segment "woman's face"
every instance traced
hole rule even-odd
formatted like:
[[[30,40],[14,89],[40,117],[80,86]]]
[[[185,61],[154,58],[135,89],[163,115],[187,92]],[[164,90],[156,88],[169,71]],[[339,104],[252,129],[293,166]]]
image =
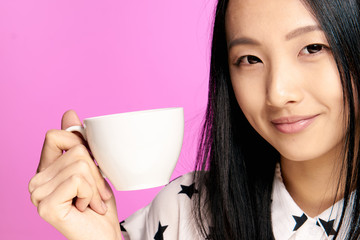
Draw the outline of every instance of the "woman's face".
[[[260,135],[279,151],[283,158],[296,161],[302,161],[337,155],[342,146],[341,142],[344,136],[343,105],[342,89],[339,74],[324,34],[314,18],[299,0],[229,0],[226,16],[226,33],[229,56],[229,67],[233,88],[239,105],[249,122]]]

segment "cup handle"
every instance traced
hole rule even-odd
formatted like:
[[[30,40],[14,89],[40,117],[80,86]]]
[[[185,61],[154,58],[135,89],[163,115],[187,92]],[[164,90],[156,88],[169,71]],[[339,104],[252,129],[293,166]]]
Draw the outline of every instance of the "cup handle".
[[[72,132],[77,132],[81,134],[85,141],[87,141],[86,133],[85,132],[85,128],[82,126],[72,126],[66,129],[65,130],[65,131]],[[105,179],[106,177],[99,167],[98,168],[101,174]]]
[[[72,126],[68,128],[64,131],[75,132],[77,132],[81,134],[85,141],[87,141],[86,133],[85,132],[85,128],[82,126]]]

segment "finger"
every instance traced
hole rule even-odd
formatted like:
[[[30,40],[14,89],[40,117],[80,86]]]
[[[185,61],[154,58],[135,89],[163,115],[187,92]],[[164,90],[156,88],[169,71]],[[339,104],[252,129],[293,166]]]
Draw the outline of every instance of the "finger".
[[[92,171],[95,176],[96,174],[95,180],[96,178],[96,183],[100,192],[101,198],[105,201],[109,199],[113,196],[113,193],[110,187],[104,179],[96,166],[96,169],[94,164],[94,167],[92,167]],[[71,126],[78,126],[82,125],[82,124],[77,114],[74,110],[68,110],[63,114],[62,121],[61,125],[62,129],[66,129]],[[76,135],[83,140],[82,136],[78,133],[73,133]],[[82,141],[83,144],[88,147],[87,142]]]
[[[93,194],[92,189],[87,181],[80,175],[73,175],[72,177],[66,180],[61,184],[46,198],[39,203],[38,208],[39,215],[50,223],[59,219],[65,219],[65,217],[73,211],[77,211],[72,203],[75,197],[82,200],[77,207],[81,209],[88,205],[92,198]],[[101,209],[103,204],[100,202],[96,204],[101,207],[98,207],[95,209]],[[103,215],[107,210],[105,209],[98,212]]]
[[[81,143],[69,150],[65,153],[56,161],[50,166],[43,171],[39,173],[30,181],[29,186],[29,192],[32,193],[35,189],[44,184],[45,184],[54,178],[61,179],[69,177],[59,173],[64,171],[66,168],[65,172],[74,173],[82,173],[86,176],[88,176],[87,181],[93,181],[95,187],[100,194],[102,199],[105,201],[111,198],[113,194],[111,188],[106,184],[106,180],[102,176],[94,162],[91,158],[89,154],[87,149]]]
[[[37,171],[38,173],[44,170],[63,154],[63,151],[66,151],[77,145],[82,144],[83,142],[82,138],[70,132],[65,131],[61,130],[49,130],[46,134],[43,147],[41,154],[40,161]]]
[[[81,126],[82,124],[78,116],[74,110],[67,110],[63,115],[61,123],[61,129],[65,130],[66,129],[72,126]]]
[[[105,214],[107,210],[106,206],[97,193],[93,191],[93,187],[92,186],[83,176],[77,174],[72,176],[70,182],[71,180],[76,187],[77,185],[76,198],[77,198],[75,204],[78,210],[83,211],[90,205],[92,209],[96,212],[100,214]]]
[[[82,165],[76,168],[91,173],[92,178],[94,181],[94,185],[99,193],[102,199],[106,200],[110,199],[113,195],[111,189],[106,185],[106,181],[101,174],[98,168],[91,157],[90,158],[89,152],[84,145],[81,144],[74,147],[64,154],[59,160],[56,164],[63,165],[58,167],[54,165],[54,171],[57,175],[57,169],[63,168],[71,164],[74,160],[79,161],[84,161]],[[78,163],[81,164],[81,162]],[[53,169],[48,169],[51,170]]]
[[[93,162],[90,157],[88,151],[85,146],[81,144],[77,144],[69,149],[68,151],[61,155],[47,167],[42,171],[35,175],[35,177],[30,181],[29,186],[29,190],[30,194],[33,190],[33,189],[38,187],[43,184],[49,181],[57,175],[65,168],[74,162],[80,160],[88,160],[89,162]],[[58,131],[63,131],[61,130],[55,130]]]
[[[40,162],[36,171],[39,172],[46,168],[49,164],[56,159],[62,154],[63,150],[70,149],[72,141],[68,142],[67,140],[69,139],[58,139],[60,133],[56,130],[51,130],[47,132],[44,143],[41,155]],[[61,124],[63,130],[71,126],[76,125],[81,125],[81,122],[74,110],[69,110],[64,113],[62,119]],[[82,141],[82,137],[76,134],[71,134],[73,135],[67,133],[67,135],[73,137],[78,136],[76,137]],[[67,142],[70,146],[66,146]]]
[[[31,195],[31,200],[36,207],[40,202],[53,192],[64,180],[70,178],[75,175],[79,175],[83,177],[89,184],[92,189],[93,196],[90,202],[90,206],[95,210],[99,210],[96,204],[97,202],[101,201],[101,198],[93,177],[91,173],[90,168],[87,162],[79,160],[79,161],[74,162],[62,170],[62,171],[49,181],[42,185],[34,189]],[[89,203],[86,198],[86,201],[79,201],[81,207],[79,210],[83,211]],[[88,203],[85,205],[83,204]],[[81,200],[83,199],[78,199]]]

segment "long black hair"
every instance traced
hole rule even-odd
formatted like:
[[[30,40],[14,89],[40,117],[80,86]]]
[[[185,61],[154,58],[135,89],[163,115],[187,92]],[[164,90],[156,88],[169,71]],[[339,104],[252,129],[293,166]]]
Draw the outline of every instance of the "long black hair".
[[[229,0],[218,0],[215,15],[212,43],[208,103],[198,151],[195,179],[200,194],[195,200],[194,209],[199,231],[207,239],[219,240],[228,239],[274,239],[271,221],[271,201],[272,187],[276,164],[280,159],[279,153],[256,132],[247,121],[236,100],[230,79],[225,28],[225,15]],[[330,46],[340,74],[343,90],[346,125],[346,131],[344,144],[343,177],[339,179],[339,185],[344,185],[344,205],[339,226],[346,229],[348,239],[360,239],[360,177],[358,173],[360,162],[358,151],[359,147],[359,122],[357,115],[359,106],[358,102],[360,90],[360,31],[359,0],[303,0],[302,2],[315,17],[325,34]],[[351,220],[344,222],[343,218],[346,207],[352,203]],[[350,202],[350,194],[355,188],[354,198]],[[207,170],[205,175],[202,170]]]

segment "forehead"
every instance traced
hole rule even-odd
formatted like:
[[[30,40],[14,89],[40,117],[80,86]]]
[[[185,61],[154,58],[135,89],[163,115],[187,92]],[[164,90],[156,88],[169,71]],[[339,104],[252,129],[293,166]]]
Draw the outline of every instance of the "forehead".
[[[312,14],[308,10],[303,2],[299,0],[230,0],[227,8],[225,21],[227,38],[231,39],[239,35],[256,35],[260,37],[269,37],[277,33],[281,33],[285,34],[293,29],[307,25],[317,25],[316,21]]]

